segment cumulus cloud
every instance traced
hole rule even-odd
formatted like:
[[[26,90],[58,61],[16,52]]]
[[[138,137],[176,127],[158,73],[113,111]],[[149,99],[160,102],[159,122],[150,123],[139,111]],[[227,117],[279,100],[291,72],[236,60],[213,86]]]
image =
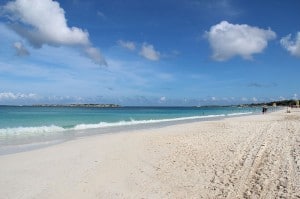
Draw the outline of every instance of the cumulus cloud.
[[[293,40],[291,34],[288,35],[284,37],[280,40],[281,45],[288,51],[289,51],[291,55],[300,57],[300,33],[299,31]]]
[[[140,55],[149,60],[154,61],[158,61],[160,58],[160,52],[159,52],[155,50],[153,45],[145,43],[144,42],[141,48]]]
[[[3,8],[9,18],[13,23],[11,26],[12,29],[21,36],[28,40],[28,41],[33,47],[38,48],[42,47],[45,44],[53,46],[60,46],[64,45],[71,46],[79,46],[88,51],[92,48],[94,52],[95,51],[99,51],[96,53],[100,55],[99,49],[93,48],[89,39],[89,33],[85,30],[75,27],[70,27],[67,25],[67,21],[65,17],[65,12],[60,6],[58,2],[51,0],[16,0],[7,3]],[[95,62],[103,63],[105,61],[100,62],[96,59]],[[94,57],[89,57],[92,59]],[[104,59],[101,55],[101,58]]]
[[[244,24],[231,24],[226,21],[223,21],[211,27],[209,31],[205,34],[213,51],[212,59],[219,61],[224,61],[229,59],[235,56],[240,56],[245,59],[252,59],[252,55],[256,53],[260,53],[267,47],[268,41],[276,38],[276,33],[269,29],[266,30]]]
[[[3,92],[1,93],[0,94],[0,101],[8,100],[12,100],[29,99],[38,99],[38,95],[33,93],[26,94],[24,93],[17,93],[7,92]]]
[[[129,50],[134,51],[136,48],[136,46],[134,42],[130,41],[128,41],[118,40],[117,43],[118,45]]]
[[[82,30],[76,27],[68,27],[64,11],[60,6],[59,3],[51,0],[15,0],[17,1],[8,2],[4,7],[5,11],[7,11],[10,15],[12,20],[16,22],[22,22],[23,24],[30,25],[33,29],[24,29],[24,26],[17,26],[24,31],[22,36],[25,36],[31,43],[37,47],[41,47],[43,44],[56,45],[72,45],[76,44],[83,45],[89,44],[88,32]],[[22,34],[21,30],[19,33]]]
[[[16,51],[16,55],[19,56],[28,56],[29,54],[29,52],[24,45],[20,42],[15,42],[13,45],[13,46]]]

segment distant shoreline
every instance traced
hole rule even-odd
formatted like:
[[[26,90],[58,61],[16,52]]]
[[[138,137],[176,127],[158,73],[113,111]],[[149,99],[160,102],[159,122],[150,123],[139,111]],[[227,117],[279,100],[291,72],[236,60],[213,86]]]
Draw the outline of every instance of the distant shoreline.
[[[122,106],[115,104],[34,104],[32,105],[0,105],[1,106],[5,106],[22,107],[82,107],[99,108],[117,108]]]
[[[10,104],[12,105],[6,104],[0,104],[0,108],[2,106],[8,106],[19,107],[17,106],[24,107],[87,107],[98,108],[96,107],[103,108],[109,108],[130,107],[138,107],[136,108],[143,107],[165,107],[163,108],[170,107],[188,107],[195,108],[216,107],[254,107],[269,106],[274,107],[279,106],[283,107],[287,106],[291,106],[298,107],[299,105],[299,100],[291,99],[287,100],[284,100],[267,102],[263,102],[247,104],[241,104],[221,105],[214,104],[210,105],[200,105],[180,106],[169,105],[167,106],[148,105],[136,106],[132,105],[128,106],[123,106],[118,104],[108,103],[110,104],[94,103],[82,103],[62,104],[35,104],[21,105],[23,104],[16,105]]]

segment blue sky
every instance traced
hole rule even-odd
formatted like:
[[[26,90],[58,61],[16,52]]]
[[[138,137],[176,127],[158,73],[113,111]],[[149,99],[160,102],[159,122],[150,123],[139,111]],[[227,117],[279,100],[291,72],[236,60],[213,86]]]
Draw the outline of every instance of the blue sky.
[[[106,1],[98,0],[68,0],[64,1],[40,0],[20,0],[10,1],[0,0],[0,104],[72,103],[115,103],[123,105],[191,105],[230,104],[248,103],[297,98],[300,94],[300,11],[300,1],[296,0],[277,1],[215,0],[150,1],[136,0],[121,1],[117,0]]]

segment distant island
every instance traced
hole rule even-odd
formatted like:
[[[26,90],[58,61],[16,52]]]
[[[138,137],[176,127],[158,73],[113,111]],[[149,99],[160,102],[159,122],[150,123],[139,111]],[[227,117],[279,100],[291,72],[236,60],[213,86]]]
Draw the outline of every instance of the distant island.
[[[122,106],[115,104],[35,104],[31,106],[38,107],[83,107],[100,108],[117,108]]]

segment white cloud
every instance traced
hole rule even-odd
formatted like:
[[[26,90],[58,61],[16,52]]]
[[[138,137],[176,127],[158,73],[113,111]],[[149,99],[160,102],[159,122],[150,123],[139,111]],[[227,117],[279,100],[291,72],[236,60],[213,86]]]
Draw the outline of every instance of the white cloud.
[[[168,99],[164,96],[163,96],[160,98],[160,102],[164,102]]]
[[[252,100],[253,102],[257,102],[259,100],[255,97],[253,97]]]
[[[107,63],[106,60],[103,58],[100,52],[97,48],[91,47],[86,47],[84,50],[88,57],[91,58],[92,61],[96,64],[101,65],[105,65],[106,67]]]
[[[4,10],[8,15],[10,20],[14,22],[12,26],[11,26],[13,30],[23,37],[27,39],[32,46],[39,48],[46,44],[53,46],[61,46],[65,45],[70,46],[78,46],[82,47],[85,51],[89,51],[91,47],[96,50],[92,45],[89,39],[89,33],[85,30],[75,27],[70,27],[67,25],[67,21],[65,17],[65,11],[60,6],[58,2],[51,0],[17,0],[9,2],[4,6]],[[94,60],[94,62],[99,62],[98,60]],[[101,63],[105,63],[103,60]],[[90,58],[93,59],[92,55]],[[97,53],[100,55],[100,52]]]
[[[8,3],[4,6],[5,10],[10,14],[13,21],[19,21],[25,24],[32,26],[32,30],[22,28],[24,34],[30,42],[38,47],[44,44],[57,45],[85,45],[89,44],[88,33],[76,27],[68,27],[64,12],[64,10],[60,7],[59,3],[51,0],[17,0]]]
[[[248,101],[248,98],[244,97],[242,97],[241,100],[245,102],[246,101]]]
[[[292,37],[291,39],[291,34],[287,35],[287,36],[282,38],[280,41],[281,45],[288,51],[292,54],[291,55],[297,56],[300,57],[300,32],[298,32],[293,41]]]
[[[216,101],[218,99],[215,97],[211,97],[212,102],[213,101]]]
[[[160,58],[160,52],[159,52],[155,50],[153,45],[145,43],[144,42],[141,48],[140,55],[149,60],[154,61],[158,61]]]
[[[102,18],[102,19],[106,19],[106,15],[102,12],[98,10],[96,14],[98,14],[96,15]]]
[[[299,99],[298,98],[298,96],[295,92],[295,95],[294,93],[292,98],[295,100]]]
[[[276,33],[270,29],[264,30],[266,29],[261,29],[257,27],[253,27],[246,24],[231,24],[226,21],[223,21],[218,24],[212,26],[208,32],[206,32],[206,36],[208,40],[213,51],[213,55],[212,56],[214,60],[220,61],[224,61],[229,59],[235,56],[240,56],[245,59],[252,59],[252,55],[256,53],[260,53],[267,47],[268,41],[276,37]]]
[[[22,93],[17,93],[7,92],[3,92],[1,93],[0,94],[0,101],[5,100],[12,100],[27,99],[38,99],[38,95],[33,93],[26,94]]]
[[[129,50],[134,51],[136,48],[136,46],[134,42],[130,41],[128,41],[118,40],[117,43],[118,45]]]
[[[14,49],[15,47],[16,53],[19,57],[20,56],[25,56],[29,55],[29,52],[21,42],[15,42],[13,45]]]

